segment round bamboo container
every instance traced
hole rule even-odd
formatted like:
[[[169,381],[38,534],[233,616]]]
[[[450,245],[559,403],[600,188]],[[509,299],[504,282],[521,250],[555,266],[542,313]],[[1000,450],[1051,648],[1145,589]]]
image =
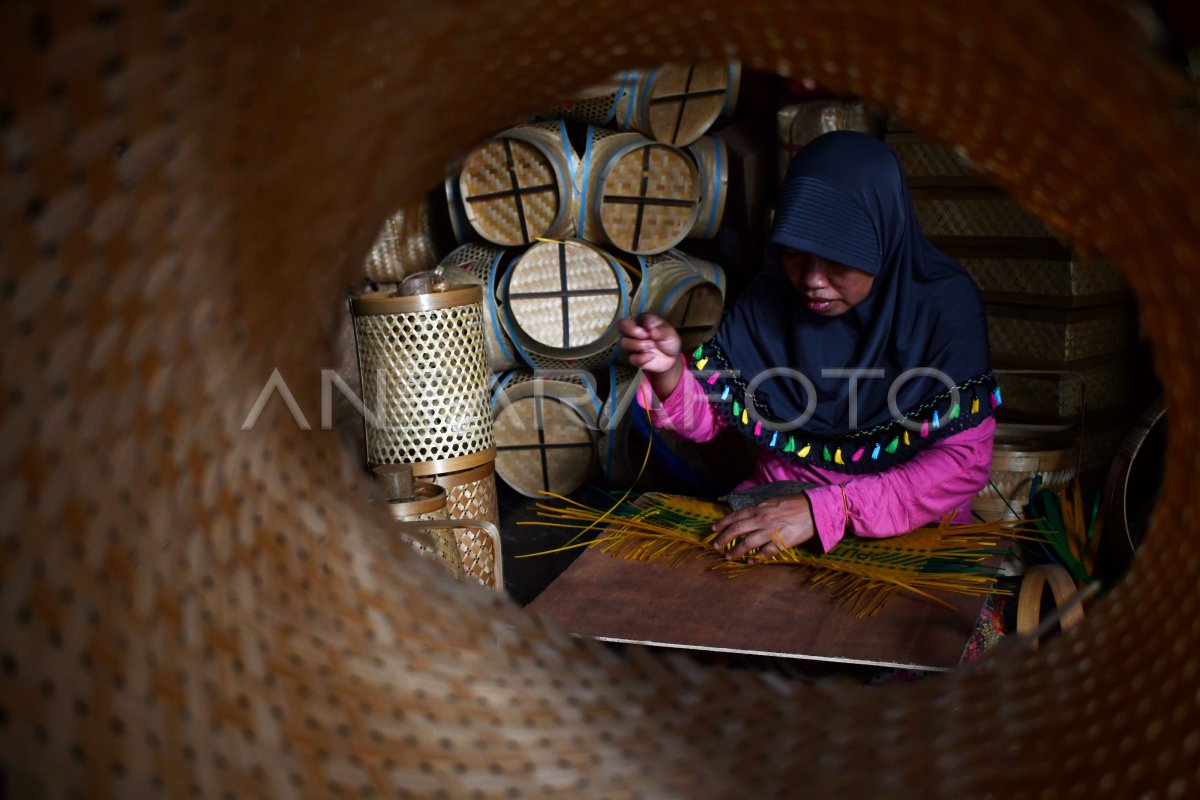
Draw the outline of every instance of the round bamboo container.
[[[509,251],[494,245],[479,243],[469,243],[456,248],[439,263],[447,280],[454,285],[476,285],[482,288],[483,326],[488,365],[496,373],[517,367],[521,363],[516,350],[502,322],[503,312],[500,307],[498,297],[501,274],[507,266]]]
[[[690,256],[678,250],[671,250],[662,255],[639,258],[645,273],[645,300],[644,309],[665,319],[679,332],[685,353],[714,335],[722,319],[726,282],[724,271],[716,264]]]
[[[729,158],[725,142],[717,137],[701,137],[685,148],[696,163],[701,186],[699,207],[696,221],[687,237],[710,239],[716,236],[723,218],[728,190],[728,178]]]
[[[561,121],[523,125],[504,131],[467,156],[457,181],[466,217],[473,230],[485,240],[503,246],[527,245],[539,237],[561,238],[574,235],[578,197],[575,183],[579,160],[569,142],[565,125]]]
[[[518,370],[506,374],[497,384],[492,401],[497,439],[495,464],[497,474],[513,489],[529,497],[538,497],[541,492],[569,494],[594,476],[596,468],[596,436],[601,404],[590,375],[582,370],[549,376]]]
[[[395,211],[385,222],[366,260],[365,274],[376,282],[397,282],[410,273],[431,269],[437,263],[437,249],[432,229],[430,204],[427,198],[422,198]]]
[[[1056,488],[1066,484],[1078,475],[1079,459],[1078,449],[1071,447],[1064,448],[1057,442],[1002,436],[995,439],[989,485],[978,493],[972,503],[972,510],[988,521],[1020,519],[1029,500],[1030,490],[1035,477],[1041,475],[1040,487]]]
[[[721,115],[731,113],[736,102],[740,77],[740,66],[737,62],[711,61],[685,65],[668,65],[640,74],[637,88],[631,127],[661,142],[681,147],[693,142],[706,132]]]
[[[657,254],[673,247],[685,238],[695,226],[699,212],[701,187],[698,168],[685,152],[674,147],[653,141],[635,133],[615,133],[592,127],[588,129],[582,173],[581,198],[578,227],[581,237],[592,242],[611,245],[623,251],[639,255]]]
[[[416,475],[429,475],[474,467],[492,459],[494,443],[487,389],[489,377],[483,336],[482,293],[478,286],[452,288],[443,292],[399,297],[373,295],[351,299],[363,392],[367,460],[369,464],[410,463]]]
[[[430,475],[426,479],[444,489],[447,495],[447,510],[450,517],[455,519],[487,521],[498,527],[500,523],[494,460],[460,471]],[[458,551],[465,573],[471,575],[483,586],[499,590],[504,588],[501,541],[480,528],[458,528],[455,532]]]
[[[506,273],[501,293],[503,315],[508,331],[519,354],[529,365],[546,369],[601,366],[610,360],[619,337],[617,322],[630,314],[630,297],[634,290],[630,276],[614,258],[595,245],[579,240],[537,243],[515,260]]]

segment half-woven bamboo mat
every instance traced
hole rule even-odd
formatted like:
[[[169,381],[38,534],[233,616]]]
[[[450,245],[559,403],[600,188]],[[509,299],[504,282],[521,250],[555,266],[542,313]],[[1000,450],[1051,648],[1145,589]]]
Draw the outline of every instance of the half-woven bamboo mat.
[[[640,544],[620,532],[631,530],[626,519],[615,519],[602,529],[591,546],[527,608],[550,617],[574,633],[609,641],[845,662],[944,670],[956,666],[982,604],[988,581],[980,583],[979,594],[941,594],[936,600],[901,591],[890,592],[886,602],[870,603],[864,616],[846,612],[856,607],[844,578],[833,573],[805,575],[793,567],[755,566],[731,578],[719,557],[692,557],[680,551],[648,562],[603,552],[609,544],[628,557]],[[660,495],[645,495],[636,502],[640,508],[671,506],[707,526],[728,511],[718,504]],[[930,546],[933,534],[920,531],[892,541],[892,558],[905,559],[905,548],[914,551]],[[983,552],[998,549],[999,535],[978,544],[980,576],[995,566],[999,556]],[[845,549],[844,557],[853,559],[858,550],[852,546]],[[804,586],[806,576],[812,583],[826,585]]]

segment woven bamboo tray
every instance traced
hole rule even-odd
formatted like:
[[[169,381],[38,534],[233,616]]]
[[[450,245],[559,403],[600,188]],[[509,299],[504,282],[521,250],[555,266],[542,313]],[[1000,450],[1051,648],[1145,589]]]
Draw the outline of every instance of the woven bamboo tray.
[[[1076,365],[1068,371],[1025,371],[1000,368],[995,370],[1003,399],[1002,413],[1006,419],[1032,422],[1053,423],[1074,420],[1083,415],[1104,414],[1126,407],[1131,399],[1131,366],[1127,357],[1118,355],[1090,363]]]
[[[858,131],[882,138],[886,127],[886,118],[883,112],[858,101],[839,99],[819,99],[788,105],[780,109],[776,115],[777,132],[779,145],[779,180],[783,179],[792,160],[797,152],[814,139],[825,133],[841,130]]]
[[[447,497],[447,513],[450,518],[487,521],[498,527],[500,523],[494,461],[489,461],[467,470],[429,475],[426,479],[445,489]],[[477,528],[455,528],[454,534],[464,571],[475,578],[483,586],[499,590],[504,589],[502,550],[500,540]]]
[[[739,62],[696,62],[688,66],[666,65],[639,75],[630,127],[658,141],[680,147],[692,143],[705,133],[721,115],[731,113],[737,98],[741,72]]]
[[[726,287],[725,272],[714,263],[690,256],[678,250],[671,250],[664,254],[639,258],[645,273],[644,310],[662,317],[675,327],[680,335],[684,351],[690,351],[714,335],[722,317]]]
[[[1001,190],[987,186],[936,187],[913,185],[911,191],[916,217],[926,236],[969,237],[1038,238],[1055,239],[1054,235],[1041,220],[1021,207],[1018,203]]]
[[[978,493],[972,503],[972,510],[987,520],[1013,519],[1022,518],[1034,477],[1041,475],[1041,487],[1054,488],[1065,485],[1080,472],[1080,451],[1066,442],[1005,436],[998,433],[995,439],[989,485]]]
[[[437,261],[437,249],[432,230],[430,205],[428,199],[422,198],[394,212],[385,222],[366,260],[365,275],[378,282],[396,282],[408,274],[433,268]]]
[[[724,141],[716,137],[701,137],[685,148],[696,163],[700,181],[700,201],[696,222],[688,234],[689,238],[711,239],[716,236],[723,219],[728,190],[729,170],[729,158],[727,146]]]
[[[497,440],[495,465],[497,474],[512,488],[528,497],[538,497],[542,491],[569,494],[594,476],[597,467],[595,443],[601,405],[591,375],[581,371],[544,376],[518,370],[506,374],[497,383],[492,400]]]
[[[1074,310],[1068,309],[1059,310],[999,304],[986,304],[989,340],[993,360],[1023,367],[1040,366],[1054,368],[1128,351],[1136,340],[1136,323],[1133,308],[1127,304]]]
[[[526,245],[539,237],[561,238],[573,235],[578,201],[576,182],[579,160],[569,142],[565,125],[561,121],[518,126],[502,132],[473,152],[464,160],[458,186],[467,220],[477,234],[487,241],[504,246]]]
[[[476,285],[482,288],[483,326],[488,365],[491,370],[497,372],[518,367],[521,362],[516,349],[503,324],[503,312],[499,301],[500,277],[509,264],[510,251],[497,246],[481,243],[462,244],[438,263],[443,269],[447,280],[454,285]]]
[[[697,166],[684,151],[653,141],[635,133],[617,133],[590,126],[587,132],[587,145],[584,157],[578,230],[584,239],[638,255],[658,254],[676,245],[692,232],[699,215],[701,186]]]
[[[365,422],[366,454],[369,464],[412,463],[416,475],[428,475],[476,466],[491,459],[494,446],[488,391],[489,371],[485,354],[480,288],[472,285],[434,294],[401,297],[360,296],[351,300],[365,407],[370,413]]]
[[[506,275],[501,291],[505,324],[518,353],[529,365],[547,368],[574,365],[602,365],[610,359],[619,337],[616,322],[630,315],[630,296],[635,289],[626,270],[600,248],[580,240],[537,243],[515,260]]]

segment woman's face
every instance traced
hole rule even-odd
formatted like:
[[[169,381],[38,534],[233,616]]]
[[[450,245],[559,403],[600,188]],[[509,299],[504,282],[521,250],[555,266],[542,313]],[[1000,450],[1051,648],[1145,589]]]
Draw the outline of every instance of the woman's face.
[[[864,300],[871,291],[874,277],[865,271],[837,263],[806,252],[782,247],[780,256],[783,268],[791,284],[804,296],[806,307],[812,312],[822,316],[833,317],[843,314]]]

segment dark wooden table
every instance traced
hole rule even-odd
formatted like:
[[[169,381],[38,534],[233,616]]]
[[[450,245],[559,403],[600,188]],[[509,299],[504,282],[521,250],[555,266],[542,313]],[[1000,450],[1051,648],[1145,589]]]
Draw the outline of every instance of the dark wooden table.
[[[982,606],[982,597],[943,595],[956,610],[898,591],[876,615],[861,620],[837,604],[823,588],[802,585],[791,567],[764,567],[733,577],[707,571],[708,562],[692,558],[673,568],[661,563],[628,561],[589,549],[526,608],[552,618],[572,633],[615,642],[943,671],[956,667]]]

